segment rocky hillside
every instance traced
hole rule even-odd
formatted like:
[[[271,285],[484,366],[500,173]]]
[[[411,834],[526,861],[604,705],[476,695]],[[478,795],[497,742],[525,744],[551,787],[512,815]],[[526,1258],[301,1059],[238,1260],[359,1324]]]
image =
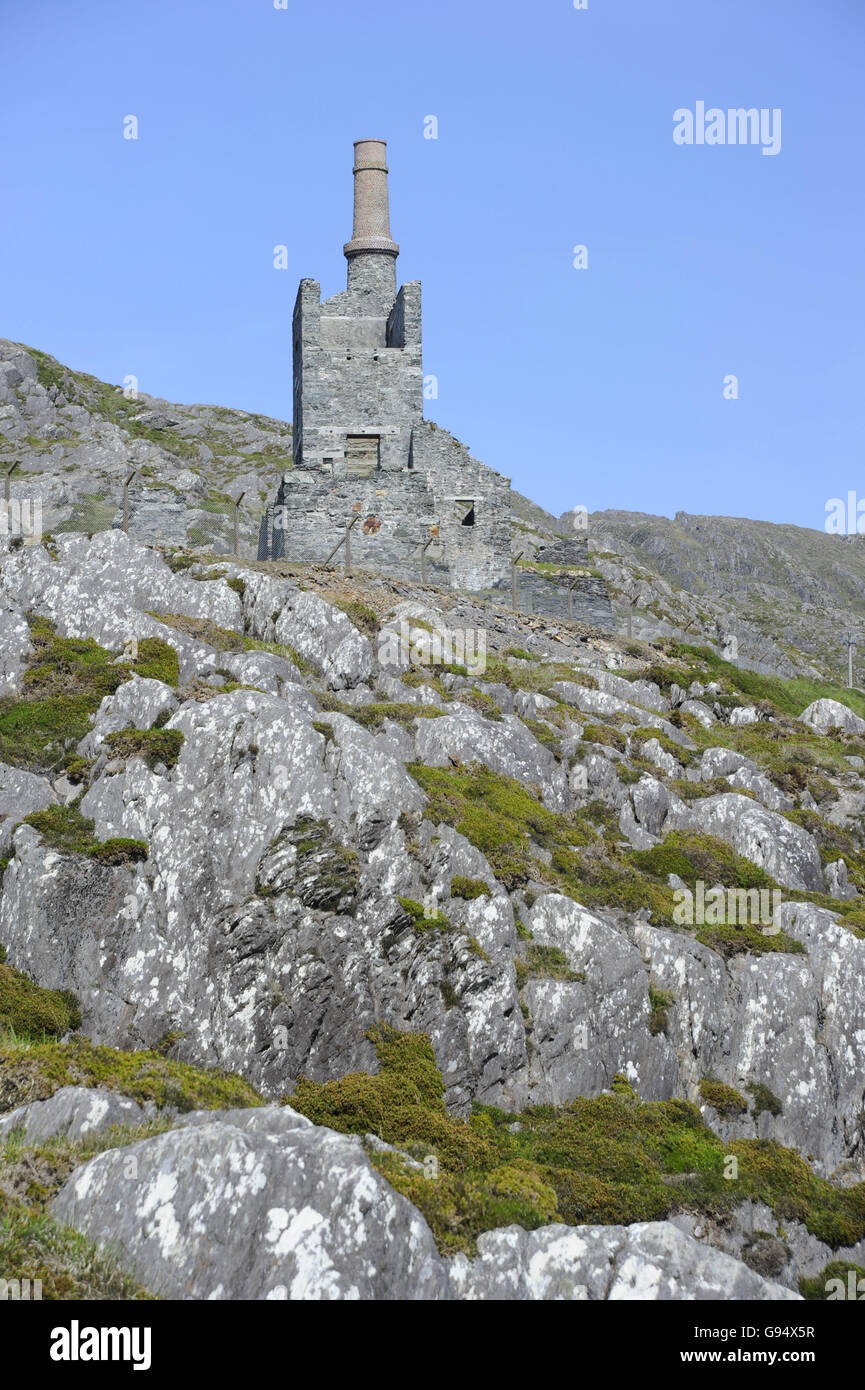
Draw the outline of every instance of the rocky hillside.
[[[245,493],[238,518],[242,553],[256,554],[261,515],[292,455],[291,425],[254,414],[207,405],[179,406],[69,369],[44,352],[0,339],[0,472],[12,471],[12,497],[41,497],[45,531],[93,533],[120,523],[124,480],[136,469],[130,491],[131,511],[148,502],[158,522],[153,540],[170,540],[176,512],[183,508],[187,544],[218,552],[232,550],[234,498]]]
[[[728,635],[737,637],[739,660],[748,667],[785,674],[819,672],[845,678],[848,658],[840,639],[847,630],[861,631],[865,622],[865,544],[861,537],[832,535],[822,531],[739,518],[693,516],[679,511],[674,520],[637,513],[606,511],[593,514],[590,521],[592,559],[614,592],[620,627],[626,626],[630,609],[633,633],[640,636],[685,635],[685,640],[709,640],[720,648]]]
[[[788,679],[743,669],[696,642],[630,640],[377,579],[155,551],[104,528],[92,537],[59,524],[45,544],[6,549],[0,567],[0,751],[2,863],[0,998],[0,1267],[41,1279],[57,1296],[239,1298],[822,1298],[835,1271],[865,1266],[865,1043],[861,1003],[865,989],[865,698],[807,675]],[[106,456],[161,445],[107,437]]]

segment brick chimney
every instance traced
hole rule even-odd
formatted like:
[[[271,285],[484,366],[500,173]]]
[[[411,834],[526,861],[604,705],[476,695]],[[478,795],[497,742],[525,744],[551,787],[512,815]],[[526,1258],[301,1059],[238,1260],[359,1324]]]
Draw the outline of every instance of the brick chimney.
[[[344,245],[344,253],[348,261],[348,289],[372,294],[382,300],[382,307],[388,310],[396,296],[396,280],[395,263],[400,247],[391,239],[388,188],[388,167],[386,161],[386,141],[366,139],[354,142],[354,214],[352,239]]]

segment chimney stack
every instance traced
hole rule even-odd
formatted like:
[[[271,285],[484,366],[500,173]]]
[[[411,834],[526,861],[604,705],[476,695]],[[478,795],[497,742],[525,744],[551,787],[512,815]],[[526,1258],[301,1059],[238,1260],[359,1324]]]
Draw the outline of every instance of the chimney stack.
[[[367,139],[354,142],[355,157],[353,170],[354,180],[354,214],[352,238],[344,247],[344,253],[350,262],[356,256],[367,254],[387,255],[396,258],[400,248],[391,238],[385,141]]]

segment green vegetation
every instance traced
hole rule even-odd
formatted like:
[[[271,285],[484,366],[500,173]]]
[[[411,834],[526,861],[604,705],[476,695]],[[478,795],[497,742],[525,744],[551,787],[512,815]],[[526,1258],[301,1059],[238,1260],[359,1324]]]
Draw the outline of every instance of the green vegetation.
[[[314,673],[312,665],[292,647],[286,644],[255,639],[222,627],[205,618],[196,618],[181,614],[162,614],[153,612],[149,615],[167,625],[215,648],[219,651],[231,652],[252,651],[265,651],[278,656],[294,664],[302,674]]]
[[[84,737],[103,698],[113,692],[134,673],[176,684],[178,671],[177,653],[160,639],[148,638],[139,643],[137,661],[119,664],[117,658],[90,638],[60,638],[49,620],[32,616],[30,626],[33,649],[23,676],[21,698],[7,697],[0,700],[0,759],[12,765],[42,771],[56,769],[76,756],[70,751]]]
[[[23,822],[38,831],[47,845],[63,854],[79,854],[105,865],[114,866],[129,864],[147,859],[149,851],[146,842],[124,837],[113,837],[101,842],[95,836],[94,822],[81,814],[78,803],[74,802],[66,806],[55,805],[25,817]]]
[[[850,1295],[851,1282],[853,1284],[855,1300],[860,1301],[865,1293],[865,1282],[861,1288],[857,1287],[860,1280],[865,1280],[865,1268],[847,1261],[831,1261],[816,1275],[812,1277],[801,1276],[799,1280],[799,1292],[804,1299],[811,1301],[829,1300],[833,1297],[847,1299]],[[843,1294],[838,1288],[836,1283],[829,1287],[835,1281],[839,1281],[843,1287]],[[854,1281],[849,1280],[850,1274],[854,1275]]]
[[[175,765],[186,737],[180,730],[160,728],[144,730],[130,727],[107,735],[105,741],[113,757],[124,759],[142,757],[152,772],[159,763],[170,769]]]
[[[483,880],[457,875],[451,880],[450,891],[452,897],[467,900],[473,900],[482,896],[490,896],[490,890],[488,886]]]
[[[670,654],[676,657],[696,658],[715,678],[723,678],[736,690],[755,702],[770,701],[778,710],[797,717],[809,705],[819,699],[826,698],[835,700],[851,708],[861,717],[865,718],[865,698],[861,693],[833,683],[803,678],[786,679],[761,674],[740,668],[719,658],[710,648],[681,644]],[[693,678],[693,672],[684,676],[687,684]]]
[[[673,916],[676,899],[666,880],[667,872],[678,872],[687,883],[702,877],[714,883],[719,875],[738,887],[771,882],[761,871],[739,857],[721,840],[675,832],[661,845],[640,853],[622,847],[615,812],[597,801],[569,814],[548,811],[531,789],[478,764],[446,769],[413,764],[408,769],[429,797],[428,818],[453,826],[485,854],[497,878],[509,889],[520,888],[532,880],[588,906],[633,911],[648,908],[655,922],[680,930]],[[782,933],[764,935],[758,926],[696,927],[696,938],[727,956],[736,952],[803,951],[802,944]],[[546,864],[537,849],[549,851],[552,861]]]
[[[406,917],[410,922],[415,933],[421,935],[430,931],[439,931],[446,932],[451,929],[451,925],[447,917],[439,910],[434,911],[413,899],[400,896],[398,900],[401,908]]]
[[[76,1233],[57,1224],[48,1214],[48,1205],[74,1169],[99,1153],[163,1132],[172,1122],[167,1116],[158,1116],[139,1127],[115,1127],[77,1142],[61,1137],[30,1145],[19,1131],[0,1144],[0,1269],[6,1279],[41,1280],[43,1299],[132,1299],[153,1297],[117,1268],[113,1260]],[[0,1041],[0,1111],[47,1098],[64,1085],[97,1086],[115,1090],[140,1102],[184,1111],[259,1106],[263,1100],[242,1078],[171,1062],[156,1053],[119,1051],[94,1045],[78,1035],[66,1044],[46,1041],[28,1045],[16,1040]]]
[[[776,1117],[783,1113],[782,1101],[763,1083],[753,1082],[748,1084],[745,1088],[752,1097],[752,1115],[756,1118],[765,1111]]]
[[[343,598],[337,595],[327,594],[327,601],[333,606],[343,611],[353,624],[361,633],[369,638],[373,639],[377,636],[380,624],[378,616],[372,608],[358,600]]]
[[[673,831],[659,844],[648,850],[631,852],[630,861],[643,871],[657,878],[666,879],[668,874],[675,874],[691,887],[700,879],[708,886],[719,885],[747,888],[772,888],[775,882],[760,868],[738,854],[725,842],[709,835],[682,831]]]
[[[81,1026],[81,1016],[77,1001],[70,992],[46,989],[36,985],[24,974],[4,963],[0,963],[0,1034],[11,1033],[20,1038],[39,1039],[45,1036],[60,1036]]]
[[[726,1119],[733,1119],[746,1112],[748,1108],[748,1102],[736,1089],[712,1078],[704,1078],[699,1085],[699,1092],[702,1099],[705,1103],[715,1109],[717,1113]]]
[[[151,1102],[160,1108],[171,1107],[185,1113],[193,1110],[241,1108],[263,1104],[262,1098],[245,1080],[228,1072],[206,1070],[174,1061],[149,1051],[122,1051],[94,1044],[78,1034],[67,1043],[40,1042],[26,1047],[10,1040],[0,1043],[0,1113],[52,1095],[64,1086],[98,1087],[116,1091],[143,1104]]]
[[[576,972],[571,969],[564,951],[557,947],[540,945],[532,941],[527,945],[524,957],[515,959],[515,967],[517,986],[520,991],[530,978],[543,978],[571,982],[583,982],[586,976],[581,972]]]
[[[301,1078],[289,1103],[314,1121],[347,1133],[373,1133],[427,1167],[425,1173],[412,1168],[398,1155],[373,1153],[370,1160],[386,1178],[424,1213],[443,1252],[471,1251],[480,1232],[513,1223],[530,1230],[553,1221],[612,1224],[661,1219],[680,1209],[721,1216],[747,1200],[765,1201],[779,1220],[798,1220],[835,1249],[865,1236],[865,1182],[842,1190],[819,1178],[799,1156],[777,1144],[756,1140],[722,1141],[704,1122],[697,1107],[682,1100],[641,1103],[624,1077],[615,1081],[612,1094],[578,1099],[565,1107],[533,1106],[517,1115],[492,1107],[478,1107],[467,1121],[456,1120],[445,1111],[442,1078],[426,1035],[403,1035],[381,1024],[368,1035],[376,1047],[380,1070],[375,1076],[357,1073],[323,1084]],[[730,1157],[736,1158],[737,1176],[730,1177]]]
[[[652,1035],[665,1034],[669,1025],[669,1017],[668,1012],[674,1001],[674,996],[670,992],[660,989],[650,981],[649,988],[649,1003],[650,1007],[649,1030]]]

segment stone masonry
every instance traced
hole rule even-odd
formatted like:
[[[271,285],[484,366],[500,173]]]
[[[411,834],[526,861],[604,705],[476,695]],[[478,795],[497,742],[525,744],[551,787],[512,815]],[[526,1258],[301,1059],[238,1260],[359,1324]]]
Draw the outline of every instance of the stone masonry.
[[[342,542],[350,522],[351,566],[414,581],[421,576],[421,549],[426,542],[426,573],[431,583],[504,600],[511,583],[511,481],[473,458],[465,445],[424,416],[420,282],[409,282],[397,290],[396,263],[400,246],[391,238],[385,141],[355,141],[353,233],[343,248],[347,264],[347,289],[322,302],[319,282],[306,278],[300,283],[293,316],[293,468],[285,474],[261,525],[258,558],[323,563]],[[567,613],[567,591],[533,575],[537,611]],[[576,616],[607,617],[609,599],[572,593]]]
[[[322,562],[339,542],[350,519],[352,565],[412,579],[420,575],[420,547],[428,540],[427,573],[433,583],[478,592],[505,589],[510,581],[510,480],[479,463],[453,435],[424,419],[420,283],[411,281],[397,290],[395,265],[400,247],[391,239],[385,141],[364,140],[355,142],[353,234],[343,249],[348,262],[347,289],[322,302],[319,282],[306,279],[300,283],[293,320],[294,390],[294,468],[284,475],[274,504],[263,521],[259,557]]]

